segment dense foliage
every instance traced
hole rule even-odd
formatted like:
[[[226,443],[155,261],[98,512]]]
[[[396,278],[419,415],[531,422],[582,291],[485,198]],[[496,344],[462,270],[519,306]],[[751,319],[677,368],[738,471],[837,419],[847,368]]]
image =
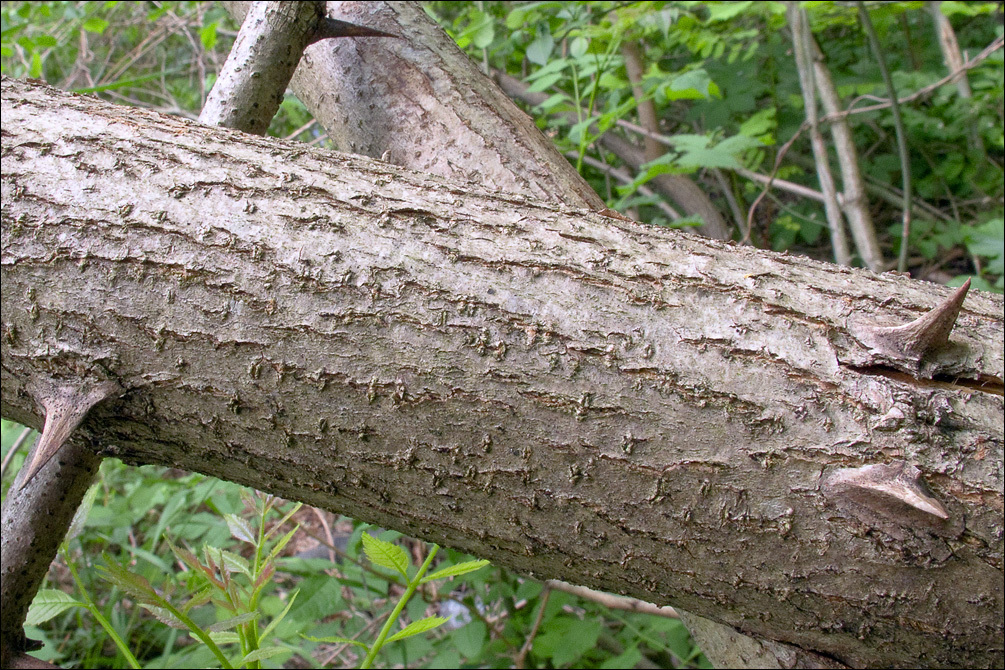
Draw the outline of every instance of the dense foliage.
[[[427,9],[489,73],[507,73],[522,81],[532,115],[611,205],[649,224],[680,227],[701,224],[658,188],[661,175],[682,175],[697,181],[738,241],[834,259],[814,158],[807,139],[807,115],[785,3],[767,2],[433,2]],[[364,524],[301,508],[279,529],[291,505],[248,495],[232,484],[155,468],[130,469],[110,460],[103,465],[86,514],[68,540],[33,611],[30,636],[44,641],[43,658],[88,667],[204,667],[222,664],[209,645],[198,643],[155,598],[163,597],[221,645],[239,645],[248,666],[297,667],[357,663],[362,655],[336,637],[371,641],[415,572],[397,575],[362,561]],[[948,17],[965,58],[973,58],[1003,36],[998,2],[888,2],[867,6],[885,53],[871,51],[854,5],[847,3],[802,3],[844,109],[874,108],[848,117],[886,270],[892,268],[901,244],[904,167],[912,178],[913,217],[907,251],[910,271],[916,277],[957,284],[970,275],[979,288],[1002,291],[1005,266],[1003,219],[1003,61],[1001,45],[966,72],[969,94],[951,80],[936,33],[933,9]],[[58,87],[195,118],[238,29],[216,2],[5,2],[2,7],[2,71],[7,76],[40,78]],[[678,620],[617,612],[494,567],[420,587],[401,613],[403,624],[438,613],[451,621],[436,632],[403,638],[382,650],[378,663],[432,666],[630,667],[643,663],[682,667],[705,664]],[[319,144],[327,141],[300,101],[288,95],[269,133]],[[646,132],[657,140],[636,163],[601,141],[605,133],[623,137],[641,150]],[[878,64],[881,55],[901,100],[902,130],[897,129]],[[377,536],[404,543],[421,564],[429,549],[385,531]],[[22,428],[3,422],[4,459]],[[905,166],[897,152],[897,132],[905,137],[909,160]],[[446,550],[440,569],[469,559]],[[648,106],[656,115],[652,128],[639,112]]]

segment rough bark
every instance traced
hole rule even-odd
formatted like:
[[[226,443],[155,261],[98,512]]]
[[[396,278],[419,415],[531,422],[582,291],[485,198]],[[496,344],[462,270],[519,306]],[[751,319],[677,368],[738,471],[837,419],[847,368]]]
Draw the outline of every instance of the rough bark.
[[[0,648],[0,667],[8,668],[34,659],[21,653],[31,648],[31,643],[24,637],[23,626],[30,604],[35,596],[84,494],[89,486],[101,460],[93,446],[80,436],[67,443],[51,465],[41,469],[33,487],[21,488],[26,472],[20,472],[3,503],[2,573],[0,577],[0,597],[3,603],[0,628],[3,632]]]
[[[27,384],[36,376],[113,379],[128,391],[84,422],[81,437],[128,462],[167,464],[216,475],[469,551],[515,569],[678,606],[743,631],[803,648],[850,665],[1000,665],[1002,661],[1003,300],[978,292],[967,297],[949,343],[913,369],[894,348],[878,349],[883,326],[910,322],[948,298],[943,287],[729,245],[445,182],[374,161],[197,125],[20,82],[3,81],[2,414],[38,428],[42,417]],[[912,494],[931,509],[904,503]]]
[[[251,9],[251,17],[244,21],[235,43],[199,117],[200,123],[238,129],[257,135],[265,134],[282,101],[288,84],[296,69],[305,48],[312,40],[323,20],[325,7],[324,2],[257,2]]]
[[[600,210],[607,205],[577,173],[564,168],[568,162],[534,124],[456,45],[416,3],[327,2],[328,17],[397,35],[402,39],[360,39],[326,40],[307,48],[290,86],[341,149],[458,181],[473,181],[483,188],[525,194],[541,200]],[[223,2],[237,20],[243,20],[250,2]]]

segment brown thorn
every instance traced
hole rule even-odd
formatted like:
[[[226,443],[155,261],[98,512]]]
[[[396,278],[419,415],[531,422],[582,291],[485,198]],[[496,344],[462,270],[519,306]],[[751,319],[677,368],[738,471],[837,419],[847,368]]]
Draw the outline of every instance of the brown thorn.
[[[116,382],[107,381],[94,384],[88,383],[77,386],[49,386],[39,383],[34,384],[33,393],[47,412],[43,431],[28,457],[24,466],[19,489],[24,488],[45,464],[55,456],[73,432],[83,420],[91,408],[104,399],[121,393],[122,389]]]
[[[308,46],[324,39],[343,37],[391,37],[396,38],[400,36],[378,30],[327,17],[323,17],[308,41]]]
[[[856,334],[867,345],[883,354],[917,363],[927,354],[947,344],[951,332],[956,323],[965,298],[972,282],[968,279],[953,294],[942,303],[912,322],[899,326],[879,326],[871,324],[859,326]]]
[[[825,483],[825,489],[845,496],[878,512],[883,511],[895,515],[896,503],[901,503],[926,514],[945,520],[949,520],[949,515],[944,506],[927,491],[919,469],[902,461],[889,464],[875,464],[852,468],[842,468],[833,473]]]

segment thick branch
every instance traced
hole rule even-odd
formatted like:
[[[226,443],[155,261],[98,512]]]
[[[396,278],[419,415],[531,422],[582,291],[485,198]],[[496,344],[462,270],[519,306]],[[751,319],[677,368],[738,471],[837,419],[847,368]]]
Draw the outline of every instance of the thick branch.
[[[327,16],[397,35],[402,39],[361,39],[327,40],[308,47],[290,86],[341,150],[384,159],[395,164],[459,181],[472,180],[489,189],[528,194],[545,201],[600,210],[605,204],[526,115],[472,62],[415,2],[329,2]],[[222,4],[241,21],[252,2],[226,2]]]
[[[42,421],[28,382],[41,374],[71,379],[100,370],[128,390],[100,424],[85,424],[106,455],[205,472],[470,551],[515,569],[682,607],[740,630],[815,651],[852,665],[993,665],[1002,663],[1002,299],[977,292],[967,296],[947,345],[926,354],[926,380],[912,376],[897,353],[873,351],[848,329],[864,317],[881,326],[911,323],[951,294],[934,285],[743,248],[448,183],[373,161],[202,126],[4,79],[2,258],[2,414],[38,428]],[[901,505],[904,491],[944,511],[946,517]]]

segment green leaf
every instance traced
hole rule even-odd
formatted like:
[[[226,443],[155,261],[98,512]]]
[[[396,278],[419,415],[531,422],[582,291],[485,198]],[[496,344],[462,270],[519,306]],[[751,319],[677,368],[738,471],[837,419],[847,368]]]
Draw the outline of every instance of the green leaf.
[[[44,48],[50,48],[58,46],[58,42],[53,36],[46,34],[35,36],[35,42],[37,46]]]
[[[550,33],[544,33],[536,38],[526,49],[526,56],[528,60],[537,65],[545,66],[554,48],[554,39]]]
[[[526,10],[520,7],[514,9],[507,15],[505,23],[507,29],[511,31],[519,29],[525,25]]]
[[[577,59],[581,58],[582,56],[586,54],[589,46],[589,40],[581,36],[579,36],[573,39],[569,47],[569,54],[572,58]]]
[[[285,618],[293,605],[299,593],[299,589],[293,592],[288,603],[282,612],[277,617],[272,620],[264,630],[259,637],[260,640],[264,640],[268,638],[279,623]]]
[[[290,649],[278,646],[262,647],[246,654],[241,661],[241,666],[246,666],[251,663],[265,659],[284,653],[289,653]]]
[[[254,544],[256,540],[256,536],[250,524],[247,520],[232,514],[223,514],[224,518],[233,537],[237,539],[250,544]]]
[[[268,563],[274,560],[282,551],[300,528],[299,524],[297,524],[280,539],[270,552],[265,562]]]
[[[78,536],[84,528],[88,516],[93,506],[94,501],[98,491],[98,484],[93,484],[85,494],[80,504],[77,509],[67,532],[64,542],[68,542]]]
[[[241,637],[237,632],[224,631],[219,632],[212,632],[208,633],[211,640],[218,645],[237,644],[241,642]]]
[[[403,629],[385,640],[385,644],[423,633],[439,626],[449,620],[448,618],[436,616],[432,616],[411,623]]]
[[[316,637],[304,635],[301,635],[301,637],[310,641],[325,643],[348,644],[359,647],[365,650],[369,650],[368,645],[356,640],[338,636]]]
[[[548,627],[547,631],[534,640],[533,648],[535,653],[545,658],[550,658],[555,668],[574,663],[578,659],[585,653],[595,647],[602,627],[602,621],[598,619],[588,619],[584,621],[566,616],[562,616],[555,619]]]
[[[548,75],[538,78],[528,87],[527,92],[539,92],[547,89],[559,81],[563,76],[559,73],[553,73]]]
[[[717,2],[705,3],[704,6],[709,10],[709,17],[708,22],[710,23],[732,19],[748,10],[753,3],[749,0],[740,2]]]
[[[477,659],[480,655],[487,639],[487,626],[481,621],[473,621],[450,633],[450,636],[455,646],[459,652],[469,659]]]
[[[85,31],[93,33],[100,34],[108,27],[109,21],[102,18],[92,16],[84,20],[82,26]]]
[[[31,603],[24,625],[37,626],[60,614],[64,611],[74,606],[87,607],[84,603],[61,591],[53,589],[40,589]]]
[[[395,570],[407,580],[408,579],[407,570],[410,564],[407,554],[404,549],[397,545],[376,538],[367,533],[362,533],[362,541],[366,555],[373,564]]]
[[[200,40],[203,46],[207,51],[211,51],[216,46],[218,31],[218,22],[212,22],[200,28]]]
[[[437,571],[423,578],[420,583],[423,584],[439,579],[466,574],[480,569],[491,563],[487,560],[478,560],[460,563]]]
[[[221,632],[235,628],[236,626],[256,620],[259,616],[259,612],[247,612],[215,623],[205,628],[206,632]]]
[[[155,591],[145,578],[131,573],[112,559],[107,553],[102,553],[107,565],[98,566],[98,570],[103,573],[104,578],[141,603],[149,603],[157,605],[162,605],[164,601]]]
[[[172,628],[181,629],[188,627],[167,608],[147,603],[140,603],[140,606],[147,610],[160,622]]]
[[[665,88],[663,92],[668,101],[684,99],[705,99],[713,97],[721,97],[718,88],[704,69],[695,69],[675,77]]]
[[[563,71],[566,67],[570,65],[570,60],[563,58],[556,58],[556,59],[531,73],[526,77],[526,81],[533,81],[543,76]]]
[[[774,143],[773,133],[777,127],[776,115],[777,111],[775,107],[768,107],[754,114],[741,124],[739,130],[739,134],[758,139],[763,142],[768,143],[767,137]]]
[[[479,49],[487,48],[495,39],[495,34],[494,30],[495,24],[491,17],[486,15],[473,36],[473,46]]]
[[[206,586],[194,594],[185,603],[180,610],[184,613],[187,613],[194,608],[205,604],[210,601],[215,592],[211,584]]]
[[[221,556],[224,564],[230,572],[239,572],[251,578],[251,571],[248,560],[239,555],[229,551],[221,551]]]
[[[609,658],[600,664],[599,668],[607,670],[619,670],[622,668],[634,668],[642,659],[642,655],[637,646],[631,646],[619,655]]]
[[[994,274],[1005,274],[1005,218],[996,218],[988,221],[980,226],[968,231],[965,236],[968,250],[975,255],[983,256],[989,259],[987,270]]]
[[[296,503],[265,535],[265,538],[268,539],[294,515],[302,508],[303,504],[301,503]]]

